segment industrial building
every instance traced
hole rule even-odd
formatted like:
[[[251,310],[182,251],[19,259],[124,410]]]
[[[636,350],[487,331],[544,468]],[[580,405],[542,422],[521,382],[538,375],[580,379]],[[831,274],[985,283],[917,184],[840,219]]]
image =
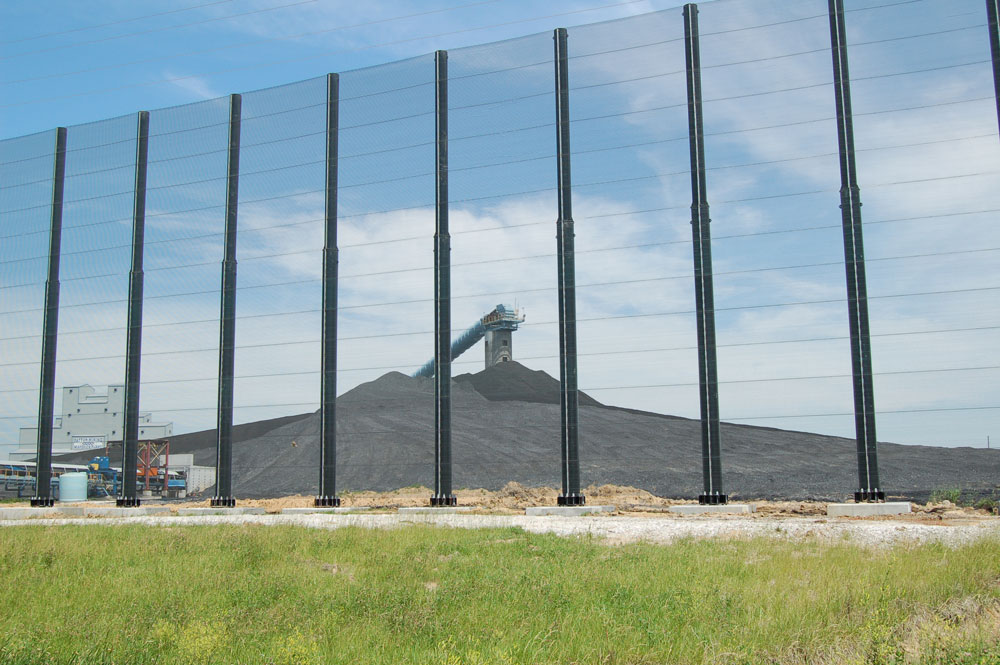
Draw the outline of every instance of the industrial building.
[[[109,385],[103,393],[91,386],[85,384],[78,386],[67,386],[62,389],[62,402],[60,415],[55,418],[52,434],[53,438],[52,456],[87,450],[104,449],[110,443],[122,441],[124,425],[124,384]],[[154,422],[152,413],[139,413],[139,438],[144,440],[169,438],[172,434],[172,423]],[[37,427],[21,428],[19,438],[19,447],[9,454],[10,461],[18,461],[33,459],[37,451]]]

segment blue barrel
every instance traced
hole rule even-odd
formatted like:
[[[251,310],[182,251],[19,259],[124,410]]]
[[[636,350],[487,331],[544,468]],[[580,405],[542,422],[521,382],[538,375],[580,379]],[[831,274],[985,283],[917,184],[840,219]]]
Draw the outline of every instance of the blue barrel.
[[[88,474],[85,472],[75,472],[71,473],[65,473],[59,476],[59,498],[60,502],[75,502],[86,501],[87,495]]]

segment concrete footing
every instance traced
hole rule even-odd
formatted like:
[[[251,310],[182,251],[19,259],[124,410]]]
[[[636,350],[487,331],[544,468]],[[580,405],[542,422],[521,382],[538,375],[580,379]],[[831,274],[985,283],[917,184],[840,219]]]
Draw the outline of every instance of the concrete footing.
[[[862,517],[905,514],[911,512],[911,506],[909,502],[885,502],[883,503],[850,503],[828,504],[827,509],[827,515],[833,517]]]
[[[58,509],[46,507],[12,507],[8,508],[0,508],[0,520],[13,520],[51,517],[58,513]]]
[[[266,514],[266,509],[259,507],[235,507],[231,508],[221,507],[195,507],[191,508],[179,508],[176,515],[183,516],[224,515],[261,515]]]
[[[57,506],[55,510],[61,515],[83,517],[121,517],[144,516],[170,513],[167,506],[148,506],[128,507],[79,505],[77,506]]]
[[[338,514],[359,512],[371,509],[365,506],[355,507],[344,506],[336,507],[327,507],[315,506],[313,507],[294,507],[281,509],[281,514],[286,515],[321,514]]]
[[[548,515],[559,516],[580,516],[598,513],[613,513],[617,508],[613,505],[585,505],[581,506],[545,506],[529,507],[525,509],[525,515],[532,516],[544,516]]]
[[[401,507],[396,511],[400,514],[448,514],[463,513],[472,511],[475,507],[467,506],[441,506],[437,507],[427,506],[420,506],[416,507]]]
[[[668,512],[685,515],[720,514],[749,514],[755,512],[755,505],[751,504],[720,504],[716,505],[700,504],[685,504],[670,506],[667,508]]]

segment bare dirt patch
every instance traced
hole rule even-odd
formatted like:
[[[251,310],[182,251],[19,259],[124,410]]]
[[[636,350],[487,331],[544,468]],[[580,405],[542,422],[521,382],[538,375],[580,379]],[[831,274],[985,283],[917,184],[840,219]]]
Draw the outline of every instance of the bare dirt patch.
[[[552,487],[529,487],[516,482],[509,482],[499,490],[461,489],[455,492],[460,506],[469,506],[485,514],[521,514],[527,507],[556,505],[559,490]],[[588,505],[614,505],[619,514],[637,517],[676,516],[668,511],[669,507],[693,502],[660,497],[640,488],[605,484],[599,486],[593,485],[584,489]],[[835,518],[839,520],[896,521],[926,525],[953,526],[980,522],[997,518],[990,511],[958,506],[947,500],[939,503],[927,504],[911,503],[911,514],[857,518]],[[421,485],[384,492],[368,491],[345,492],[341,494],[342,506],[391,511],[403,507],[420,507],[428,505],[432,490]],[[731,519],[808,518],[825,518],[828,504],[822,501],[749,501],[757,510],[749,515],[731,516]],[[276,498],[238,500],[239,506],[264,508],[268,513],[278,513],[285,508],[313,506],[314,496],[298,494]],[[170,502],[171,509],[185,507],[208,507],[211,503],[207,499],[198,501]],[[704,519],[697,515],[683,519]]]

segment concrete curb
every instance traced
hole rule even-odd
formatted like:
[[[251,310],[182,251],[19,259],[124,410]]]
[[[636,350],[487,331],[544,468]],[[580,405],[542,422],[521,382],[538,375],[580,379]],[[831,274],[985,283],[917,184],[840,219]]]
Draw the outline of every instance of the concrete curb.
[[[353,507],[345,506],[339,507],[300,507],[282,508],[279,514],[288,515],[328,514],[348,514],[370,510],[370,507],[364,506]]]
[[[599,513],[613,513],[617,508],[613,505],[597,505],[585,506],[551,506],[531,507],[525,508],[525,515],[530,516],[581,516]]]
[[[401,507],[396,510],[400,514],[454,514],[470,512],[476,508],[469,506],[445,506],[437,507],[426,506],[422,507]]]
[[[685,515],[718,514],[749,514],[756,511],[756,506],[752,504],[727,504],[715,505],[683,504],[683,505],[668,506],[668,512]]]
[[[907,502],[886,502],[882,503],[851,503],[827,504],[827,515],[833,517],[864,517],[886,515],[897,515],[911,512],[911,504]]]
[[[177,516],[184,516],[217,515],[262,515],[267,513],[266,509],[258,507],[236,507],[232,508],[220,507],[195,507],[193,508],[181,508],[177,510]]]

